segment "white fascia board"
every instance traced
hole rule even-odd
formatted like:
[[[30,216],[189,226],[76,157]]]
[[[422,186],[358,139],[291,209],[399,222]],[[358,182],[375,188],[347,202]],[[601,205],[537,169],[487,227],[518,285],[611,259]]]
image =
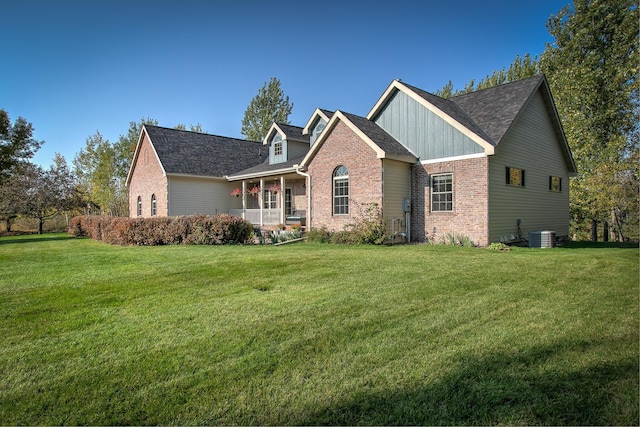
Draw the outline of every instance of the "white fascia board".
[[[279,127],[276,122],[273,122],[271,126],[265,136],[262,143],[264,145],[268,145],[270,139],[273,132],[278,132],[281,136],[283,140],[287,137],[286,136],[282,130]]]
[[[419,164],[432,164],[444,162],[463,160],[486,157],[489,156],[485,153],[476,153],[472,154],[457,156],[453,156],[449,157],[432,159],[426,160],[421,160]]]
[[[234,181],[238,181],[246,179],[251,179],[268,177],[274,175],[281,175],[295,172],[296,168],[295,166],[276,170],[254,173],[250,174],[229,176],[225,176],[225,179],[231,182]]]
[[[145,125],[143,125],[134,153],[125,184],[127,186],[129,186],[132,175],[138,159],[142,144],[144,140],[144,136],[146,135],[149,141],[149,145],[150,145],[156,159],[162,171],[163,176],[167,176],[166,172],[162,163],[159,158],[152,141],[147,132]]]
[[[327,122],[329,122],[329,117],[318,108],[316,108],[303,129],[302,134],[305,135],[309,133],[311,127],[315,121],[316,117],[319,117],[323,119]]]

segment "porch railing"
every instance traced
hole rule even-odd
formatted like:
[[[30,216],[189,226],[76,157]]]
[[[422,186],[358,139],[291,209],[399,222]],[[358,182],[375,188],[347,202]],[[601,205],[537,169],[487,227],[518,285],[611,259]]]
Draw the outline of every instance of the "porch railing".
[[[281,222],[281,209],[263,209],[262,211],[259,209],[230,209],[229,214],[234,216],[243,217],[243,210],[244,212],[244,218],[248,221],[255,225],[260,225],[261,223],[260,219],[261,211],[262,213],[262,224],[267,225],[275,225]]]

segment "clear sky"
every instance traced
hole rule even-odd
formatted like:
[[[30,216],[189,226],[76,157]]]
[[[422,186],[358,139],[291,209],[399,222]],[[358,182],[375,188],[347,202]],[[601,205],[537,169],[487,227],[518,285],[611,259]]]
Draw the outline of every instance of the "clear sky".
[[[272,76],[280,80],[283,91],[294,105],[289,121],[303,127],[316,107],[366,115],[392,80],[397,78],[428,91],[435,92],[451,80],[457,88],[511,64],[516,55],[539,55],[552,39],[546,28],[546,21],[571,0],[386,0],[339,1],[175,0],[0,0],[0,41],[0,108],[7,110],[12,121],[21,116],[34,125],[36,139],[46,141],[33,161],[47,167],[57,151],[70,161],[97,130],[112,143],[128,131],[129,122],[151,117],[165,127],[200,123],[208,133],[241,138],[241,122],[249,102]]]

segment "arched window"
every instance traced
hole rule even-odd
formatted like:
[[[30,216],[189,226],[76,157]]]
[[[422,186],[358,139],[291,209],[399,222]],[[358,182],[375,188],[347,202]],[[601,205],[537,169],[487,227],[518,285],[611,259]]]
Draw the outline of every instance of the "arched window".
[[[349,214],[349,180],[348,171],[345,166],[339,166],[334,170],[333,177],[333,215],[345,215]]]
[[[152,194],[151,199],[151,216],[156,216],[157,211],[157,207],[156,198],[155,194]]]
[[[141,216],[142,214],[142,201],[141,196],[138,196],[137,201],[137,216]]]

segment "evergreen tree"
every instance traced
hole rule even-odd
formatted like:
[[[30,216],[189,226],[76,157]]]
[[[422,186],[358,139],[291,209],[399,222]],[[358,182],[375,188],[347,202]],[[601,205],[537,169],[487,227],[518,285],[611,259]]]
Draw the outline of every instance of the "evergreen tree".
[[[289,97],[285,96],[280,86],[280,81],[276,78],[271,78],[269,82],[264,84],[257,94],[251,101],[245,112],[242,124],[242,128],[241,132],[247,140],[256,141],[262,141],[273,122],[289,124],[288,117],[291,113],[294,105],[289,101]]]

